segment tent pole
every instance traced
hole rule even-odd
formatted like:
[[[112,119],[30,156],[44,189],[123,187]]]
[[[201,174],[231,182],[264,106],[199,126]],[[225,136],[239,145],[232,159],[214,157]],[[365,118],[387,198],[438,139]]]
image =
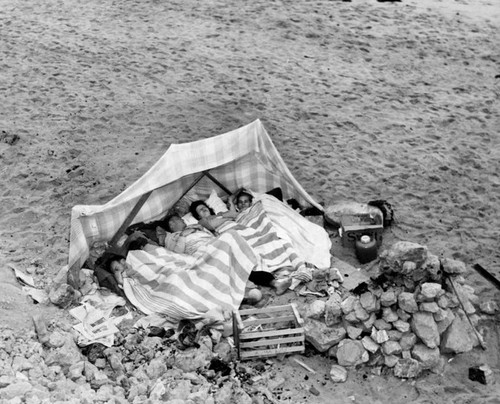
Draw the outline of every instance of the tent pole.
[[[112,247],[116,247],[116,244],[120,238],[124,233],[137,214],[149,197],[153,191],[149,191],[141,196],[140,198],[123,223],[108,244]]]
[[[223,190],[229,195],[230,195],[233,193],[221,183],[213,176],[207,171],[203,171],[203,174],[207,176],[210,179]]]

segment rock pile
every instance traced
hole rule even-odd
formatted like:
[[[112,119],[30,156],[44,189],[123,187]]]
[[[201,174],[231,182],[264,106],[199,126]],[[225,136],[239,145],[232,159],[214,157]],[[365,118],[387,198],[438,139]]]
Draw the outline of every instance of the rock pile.
[[[369,284],[361,285],[351,292],[339,290],[331,294],[326,302],[315,302],[304,310],[306,339],[319,351],[337,359],[338,365],[348,367],[364,364],[392,368],[396,376],[403,378],[417,377],[423,370],[442,372],[445,361],[444,355],[466,352],[478,344],[480,336],[469,321],[477,322],[476,307],[479,301],[472,287],[467,285],[462,275],[466,272],[466,265],[462,262],[446,258],[442,259],[429,253],[426,247],[411,242],[398,242],[380,256],[380,274]]]
[[[153,403],[198,404],[213,403],[230,404],[236,402],[243,404],[264,403],[265,398],[274,400],[285,380],[274,370],[272,361],[243,364],[236,363],[232,346],[216,332],[196,333],[196,340],[191,339],[188,345],[187,337],[181,343],[179,334],[174,332],[160,336],[152,336],[151,330],[133,328],[131,324],[121,326],[114,346],[108,348],[101,344],[94,344],[82,349],[75,344],[75,336],[70,326],[59,322],[46,322],[37,317],[35,331],[19,337],[10,329],[0,329],[0,402],[13,404],[70,403]]]

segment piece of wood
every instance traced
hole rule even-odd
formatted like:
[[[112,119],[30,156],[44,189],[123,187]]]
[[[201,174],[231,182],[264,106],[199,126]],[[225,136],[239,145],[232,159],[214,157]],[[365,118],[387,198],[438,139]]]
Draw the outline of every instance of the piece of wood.
[[[272,339],[260,339],[256,341],[245,342],[241,342],[241,348],[249,348],[262,347],[274,345],[279,345],[291,343],[303,342],[303,338],[300,336],[296,337],[283,337]]]
[[[247,351],[242,351],[240,358],[245,359],[260,358],[266,356],[273,356],[288,353],[299,353],[304,351],[303,346],[295,346],[293,347],[282,347],[278,348],[261,350]]]
[[[208,172],[210,171],[203,171],[204,174],[225,192],[229,195],[233,194],[232,193],[232,192],[216,179],[213,175]]]
[[[254,339],[259,338],[278,336],[284,336],[294,334],[304,334],[304,330],[301,328],[289,328],[285,329],[266,331],[253,331],[240,333],[240,340]]]
[[[500,281],[487,270],[479,264],[476,264],[472,266],[476,271],[500,290]]]
[[[311,368],[301,361],[295,358],[292,358],[293,362],[294,361],[301,366],[310,372],[314,374],[317,372]]]
[[[287,312],[292,312],[291,305],[281,305],[279,306],[273,306],[261,308],[249,309],[240,310],[239,313],[242,316],[246,315],[261,314],[273,313],[282,311]]]
[[[260,318],[248,320],[243,320],[243,323],[245,327],[252,325],[259,324],[268,324],[284,322],[291,321],[295,322],[296,318],[293,314],[292,314],[281,317]]]
[[[111,247],[115,247],[118,241],[125,232],[128,227],[149,197],[153,191],[149,191],[141,196],[125,220],[110,241],[109,244]]]

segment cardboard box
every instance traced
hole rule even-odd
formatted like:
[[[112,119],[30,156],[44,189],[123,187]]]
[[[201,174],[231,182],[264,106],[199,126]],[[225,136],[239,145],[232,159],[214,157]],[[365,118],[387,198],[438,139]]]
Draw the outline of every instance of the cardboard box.
[[[368,235],[377,241],[377,246],[380,246],[382,242],[383,224],[379,217],[375,217],[362,214],[364,215],[347,215],[341,217],[341,226],[339,230],[343,246],[354,246],[355,242],[363,235]]]
[[[246,360],[293,353],[303,353],[305,349],[305,334],[303,326],[303,321],[294,303],[287,305],[266,307],[261,309],[248,309],[233,312],[233,335],[238,354],[239,360]]]

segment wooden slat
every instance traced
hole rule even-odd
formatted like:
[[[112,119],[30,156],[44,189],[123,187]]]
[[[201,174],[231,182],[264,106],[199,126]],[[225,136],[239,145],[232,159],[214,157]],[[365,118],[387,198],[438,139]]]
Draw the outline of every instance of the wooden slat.
[[[301,317],[299,312],[298,311],[296,303],[291,303],[291,307],[296,318],[297,325],[303,326],[304,322],[304,321]]]
[[[241,316],[257,314],[264,314],[277,312],[282,311],[288,312],[292,312],[292,309],[290,305],[282,305],[280,306],[274,306],[258,309],[248,309],[240,310],[239,313]]]
[[[240,340],[254,339],[257,338],[270,337],[283,335],[300,334],[304,334],[304,328],[289,328],[287,329],[274,330],[264,331],[244,332],[239,335]]]
[[[278,323],[287,322],[291,321],[295,323],[296,318],[293,314],[289,314],[289,315],[282,317],[263,318],[243,320],[243,324],[245,328],[252,325],[265,324],[274,323]]]
[[[262,347],[276,345],[281,345],[291,343],[304,343],[305,338],[302,334],[301,336],[280,338],[270,339],[261,339],[256,341],[246,342],[241,342],[241,350],[245,349],[258,347]]]
[[[288,347],[271,349],[263,350],[257,350],[251,351],[241,352],[241,360],[247,359],[258,358],[266,356],[273,356],[281,354],[297,352],[303,353],[305,349],[304,346],[297,346],[293,347]]]

